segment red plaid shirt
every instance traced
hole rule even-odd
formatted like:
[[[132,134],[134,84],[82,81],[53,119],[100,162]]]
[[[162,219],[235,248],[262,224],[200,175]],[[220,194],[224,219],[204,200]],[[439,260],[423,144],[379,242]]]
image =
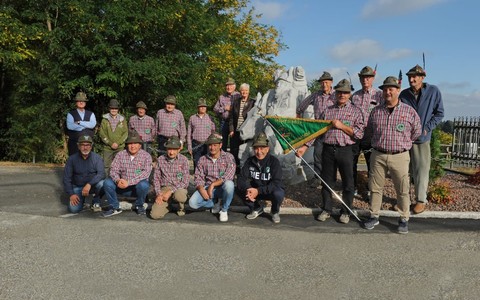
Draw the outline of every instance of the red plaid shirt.
[[[197,166],[195,170],[194,180],[195,186],[209,186],[213,182],[221,178],[224,180],[233,180],[235,173],[236,167],[235,160],[232,154],[221,150],[221,153],[218,159],[214,162],[209,154],[201,156],[198,162]]]
[[[202,118],[197,114],[190,116],[188,125],[187,136],[187,145],[188,151],[192,151],[192,139],[199,142],[203,142],[207,140],[210,135],[215,132],[215,125],[211,117],[206,113]]]
[[[176,109],[175,108],[172,112],[168,112],[164,109],[160,109],[157,113],[156,118],[156,125],[157,135],[162,135],[168,137],[174,136],[178,136],[184,143],[186,136],[186,131],[185,122],[183,114],[180,110]]]
[[[145,116],[141,118],[137,115],[135,115],[130,117],[129,122],[129,127],[131,131],[135,130],[140,136],[144,142],[151,142],[153,141],[155,136],[156,136],[156,131],[155,122],[153,118],[149,116],[145,115]]]
[[[355,106],[349,101],[345,105],[339,106],[336,104],[331,106],[326,109],[322,115],[324,119],[333,120],[340,120],[346,125],[353,129],[353,137],[351,137],[342,130],[337,128],[332,128],[325,133],[324,139],[324,143],[329,144],[335,145],[344,146],[355,144],[355,139],[361,139],[363,136],[365,125],[363,119],[363,115],[359,108]]]
[[[167,155],[163,155],[159,157],[157,162],[157,166],[154,172],[154,184],[156,195],[160,194],[161,188],[167,186],[171,188],[173,193],[174,192],[179,189],[186,189],[188,188],[190,176],[189,171],[189,163],[187,158],[183,154],[178,154],[177,158],[173,159],[168,159]]]
[[[391,113],[385,104],[376,107],[372,110],[367,127],[367,133],[372,136],[372,147],[381,151],[394,152],[398,152],[408,150],[412,147],[412,142],[420,136],[421,132],[421,127],[420,118],[413,108],[399,101],[399,104],[395,107]]]
[[[115,182],[120,179],[125,179],[128,181],[128,185],[130,186],[138,184],[141,180],[148,179],[150,175],[152,168],[152,160],[151,155],[144,150],[140,149],[139,151],[133,159],[131,159],[131,156],[127,150],[122,150],[121,152],[117,153],[111,165],[110,174],[111,179]]]
[[[238,91],[234,91],[233,93],[229,95],[225,93],[219,96],[219,98],[216,103],[213,109],[213,110],[221,120],[228,120],[230,111],[225,110],[225,107],[229,104],[231,109],[235,99],[239,99],[241,96],[239,92]]]
[[[296,113],[300,115],[306,110],[309,105],[313,105],[314,109],[314,116],[316,120],[321,119],[322,114],[326,108],[336,103],[335,93],[332,88],[330,94],[326,94],[321,90],[318,91],[310,95],[302,101],[296,109]]]
[[[380,105],[384,103],[383,96],[383,92],[372,87],[366,93],[363,89],[356,92],[352,95],[352,103],[356,106],[362,111],[364,118],[365,124],[367,124],[369,116],[371,112],[375,106]]]

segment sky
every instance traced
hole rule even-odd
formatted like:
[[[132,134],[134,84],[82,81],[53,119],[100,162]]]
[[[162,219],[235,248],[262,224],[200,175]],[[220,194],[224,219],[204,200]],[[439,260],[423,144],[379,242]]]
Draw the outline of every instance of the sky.
[[[287,46],[275,60],[286,67],[301,66],[305,69],[308,81],[316,79],[325,71],[329,71],[334,78],[334,84],[344,78],[349,79],[348,72],[356,90],[361,88],[358,78],[358,72],[367,65],[373,68],[377,65],[377,75],[373,86],[378,87],[388,75],[398,76],[400,69],[403,74],[402,88],[408,88],[407,71],[417,64],[423,67],[423,53],[425,57],[426,82],[438,86],[442,94],[445,111],[445,121],[460,117],[480,117],[480,1],[476,0],[345,0],[341,1],[309,0],[252,0],[251,4],[255,9],[255,13],[261,14],[260,23],[274,26],[281,34],[281,41]]]

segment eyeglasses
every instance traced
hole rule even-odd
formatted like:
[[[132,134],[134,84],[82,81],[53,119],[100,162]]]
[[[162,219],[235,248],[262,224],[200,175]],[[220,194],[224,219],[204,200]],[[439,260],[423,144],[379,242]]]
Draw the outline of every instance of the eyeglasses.
[[[88,143],[83,143],[78,145],[81,147],[86,147],[87,148],[92,146],[92,144]]]

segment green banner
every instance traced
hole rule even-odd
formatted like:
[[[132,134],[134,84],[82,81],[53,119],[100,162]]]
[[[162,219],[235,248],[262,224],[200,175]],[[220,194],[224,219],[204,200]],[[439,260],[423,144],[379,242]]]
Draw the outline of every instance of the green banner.
[[[295,118],[272,116],[265,116],[266,119],[274,129],[275,135],[277,139],[280,143],[285,155],[292,150],[288,145],[289,143],[293,148],[297,148],[325,133],[332,127],[331,121],[327,120],[319,120],[299,118]]]

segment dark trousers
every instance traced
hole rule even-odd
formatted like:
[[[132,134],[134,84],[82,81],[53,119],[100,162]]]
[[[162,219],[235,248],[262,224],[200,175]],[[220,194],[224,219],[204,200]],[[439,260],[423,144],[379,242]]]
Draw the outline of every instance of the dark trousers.
[[[164,136],[162,135],[158,135],[157,138],[158,149],[159,153],[158,154],[160,155],[165,153],[166,149],[164,145],[167,141],[169,137]]]
[[[351,209],[352,207],[354,193],[353,176],[353,146],[345,146],[343,147],[324,144],[322,159],[322,177],[326,184],[332,188],[336,181],[337,169],[340,173],[342,181],[343,192],[342,199]],[[323,185],[322,191],[323,205],[323,209],[331,213],[333,207],[332,198],[332,193]],[[342,205],[341,212],[343,214],[348,214],[348,210]]]
[[[323,140],[325,140],[321,137],[320,137],[316,139],[313,146],[314,146],[314,170],[317,174],[321,176],[322,172],[322,160],[323,144]]]
[[[357,176],[358,171],[357,168],[359,157],[362,151],[366,151],[371,149],[371,144],[363,141],[358,141],[357,143],[353,145],[353,151],[354,155],[353,164],[354,188],[357,189],[358,187],[357,188],[358,174]],[[371,151],[367,151],[369,152],[364,152],[364,155],[366,162],[368,173],[369,175],[370,169],[370,161]]]
[[[152,154],[152,148],[151,150],[152,144],[152,142],[143,142],[142,145],[142,149],[149,153],[150,154]]]
[[[279,213],[281,205],[283,201],[285,196],[285,192],[284,189],[280,188],[281,189],[277,189],[270,194],[259,194],[257,197],[256,201],[252,202],[252,201],[245,200],[245,195],[243,195],[244,203],[249,207],[250,211],[263,209],[264,207],[264,200],[270,200],[272,203],[271,210],[271,214]]]
[[[226,120],[221,120],[220,123],[220,127],[222,138],[222,150],[226,152],[227,150],[229,138],[229,132],[230,134],[229,126],[229,122]]]
[[[194,171],[201,156],[205,155],[208,151],[208,147],[207,145],[197,141],[193,140],[192,143],[192,153],[194,165]]]
[[[237,166],[240,166],[239,151],[239,146],[244,143],[242,139],[240,137],[240,133],[239,131],[235,131],[233,136],[230,141],[230,153],[234,156],[235,160]]]

